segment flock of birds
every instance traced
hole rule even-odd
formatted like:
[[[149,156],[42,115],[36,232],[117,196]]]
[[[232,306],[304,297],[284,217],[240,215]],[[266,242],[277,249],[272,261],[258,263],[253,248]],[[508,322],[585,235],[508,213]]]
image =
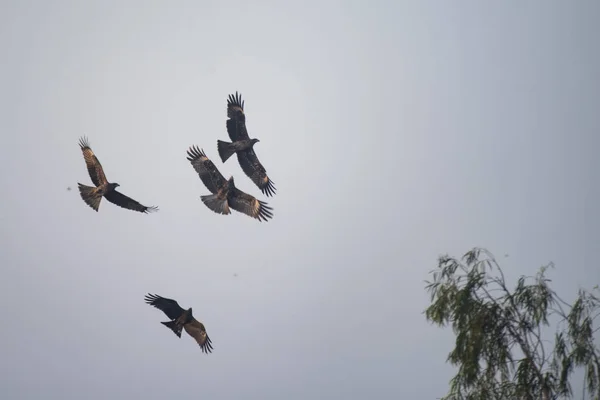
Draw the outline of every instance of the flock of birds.
[[[261,221],[267,221],[273,216],[272,209],[268,204],[240,190],[235,186],[233,175],[227,181],[202,149],[192,145],[187,152],[187,158],[205,186],[213,194],[200,196],[202,201],[213,212],[226,215],[230,214],[232,209]],[[217,140],[218,152],[223,164],[235,153],[243,171],[266,196],[273,196],[276,191],[274,183],[268,176],[252,147],[260,140],[254,138],[250,138],[246,127],[244,105],[240,95],[236,92],[235,96],[230,94],[227,103],[227,117],[226,126],[231,142]],[[98,213],[103,196],[108,201],[123,208],[144,213],[159,211],[157,206],[145,206],[115,189],[121,185],[107,180],[100,162],[91,148],[87,138],[81,137],[79,143],[93,186],[89,186],[78,183],[79,193],[84,202]],[[170,329],[180,338],[183,329],[196,340],[202,351],[206,353],[212,352],[212,343],[203,324],[194,318],[191,307],[186,310],[179,306],[177,301],[154,294],[147,294],[144,299],[146,303],[164,312],[170,321],[160,322]]]

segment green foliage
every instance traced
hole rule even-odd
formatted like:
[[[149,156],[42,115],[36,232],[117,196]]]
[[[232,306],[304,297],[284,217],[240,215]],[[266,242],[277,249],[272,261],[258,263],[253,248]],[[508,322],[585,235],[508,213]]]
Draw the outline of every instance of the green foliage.
[[[425,311],[427,320],[440,326],[451,325],[456,336],[455,347],[448,356],[448,362],[458,367],[458,373],[450,380],[450,390],[443,399],[452,400],[466,399],[471,400],[541,399],[545,400],[573,397],[569,378],[576,367],[584,367],[586,388],[592,399],[600,400],[600,352],[594,343],[593,321],[600,313],[600,299],[591,292],[580,290],[576,301],[571,305],[562,300],[549,286],[545,273],[549,266],[542,267],[534,277],[519,277],[515,289],[509,290],[502,270],[489,251],[476,247],[464,255],[461,261],[447,256],[440,257],[438,267],[433,273],[433,282],[427,282],[426,289],[430,292],[432,304]],[[542,337],[550,328],[550,318],[556,328],[553,343]]]

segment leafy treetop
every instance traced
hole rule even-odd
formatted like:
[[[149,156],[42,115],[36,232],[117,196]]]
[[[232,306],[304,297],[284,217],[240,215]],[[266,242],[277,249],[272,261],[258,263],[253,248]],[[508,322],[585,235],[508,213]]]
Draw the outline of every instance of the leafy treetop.
[[[426,288],[431,295],[431,304],[425,311],[427,320],[440,326],[451,325],[456,336],[455,347],[448,356],[448,362],[458,367],[458,373],[450,380],[450,390],[443,399],[493,400],[522,399],[539,399],[546,400],[573,397],[569,378],[576,367],[585,368],[585,388],[595,400],[600,399],[600,353],[594,342],[593,320],[600,314],[600,297],[581,289],[573,305],[563,301],[550,287],[545,273],[552,264],[542,267],[534,277],[520,276],[514,289],[509,289],[503,272],[491,253],[484,249],[474,248],[459,260],[446,256],[440,257],[437,270],[433,271],[433,282],[427,282]],[[557,321],[553,344],[542,338],[548,330],[541,328],[550,326],[549,319]]]

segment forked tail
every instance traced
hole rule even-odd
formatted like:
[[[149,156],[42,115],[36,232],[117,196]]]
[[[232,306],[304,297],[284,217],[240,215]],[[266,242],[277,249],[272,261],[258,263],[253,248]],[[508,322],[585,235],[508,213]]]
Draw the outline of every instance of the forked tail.
[[[218,141],[218,151],[223,163],[235,153],[235,148],[233,144],[233,143],[226,142],[219,140]]]
[[[160,323],[171,329],[178,337],[181,337],[181,333],[182,331],[181,327],[178,327],[175,320],[171,320],[173,321],[163,322]]]
[[[81,197],[85,203],[97,212],[99,208],[102,197],[102,192],[96,187],[92,187],[88,186],[78,183],[78,187]]]

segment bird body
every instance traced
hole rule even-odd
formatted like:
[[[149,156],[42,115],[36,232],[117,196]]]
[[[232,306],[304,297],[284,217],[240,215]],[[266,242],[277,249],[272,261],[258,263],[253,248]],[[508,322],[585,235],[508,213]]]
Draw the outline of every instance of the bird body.
[[[261,201],[237,188],[235,185],[233,176],[226,180],[213,163],[202,150],[193,145],[188,151],[188,159],[204,184],[209,189],[212,194],[201,196],[202,202],[215,213],[227,215],[230,214],[232,209],[245,214],[260,221],[266,221],[272,217],[272,208],[268,206],[265,202]]]
[[[274,195],[276,191],[274,183],[268,176],[265,169],[259,160],[254,150],[254,145],[261,140],[249,137],[245,121],[244,102],[236,91],[235,96],[230,94],[228,98],[227,107],[227,117],[226,126],[228,134],[232,142],[227,142],[219,140],[217,142],[218,151],[222,161],[224,163],[235,153],[237,156],[239,164],[246,175],[258,186],[262,193],[268,197]]]
[[[147,207],[116,190],[120,185],[117,183],[108,182],[101,164],[91,148],[86,138],[80,138],[79,144],[83,154],[87,169],[91,179],[95,186],[89,186],[78,183],[78,188],[81,196],[85,203],[97,212],[98,212],[101,200],[104,197],[110,202],[123,208],[144,213],[149,213],[158,210],[158,207]]]
[[[223,162],[230,158],[233,154],[246,151],[252,149],[255,143],[260,142],[260,139],[245,139],[230,143],[221,140],[217,140],[217,145],[219,154]]]
[[[190,336],[194,338],[204,353],[211,353],[213,348],[211,340],[206,332],[205,326],[200,322],[194,318],[191,307],[185,310],[178,305],[177,301],[159,296],[159,295],[148,293],[144,299],[146,303],[164,312],[171,321],[160,322],[171,330],[180,338],[182,329]]]

